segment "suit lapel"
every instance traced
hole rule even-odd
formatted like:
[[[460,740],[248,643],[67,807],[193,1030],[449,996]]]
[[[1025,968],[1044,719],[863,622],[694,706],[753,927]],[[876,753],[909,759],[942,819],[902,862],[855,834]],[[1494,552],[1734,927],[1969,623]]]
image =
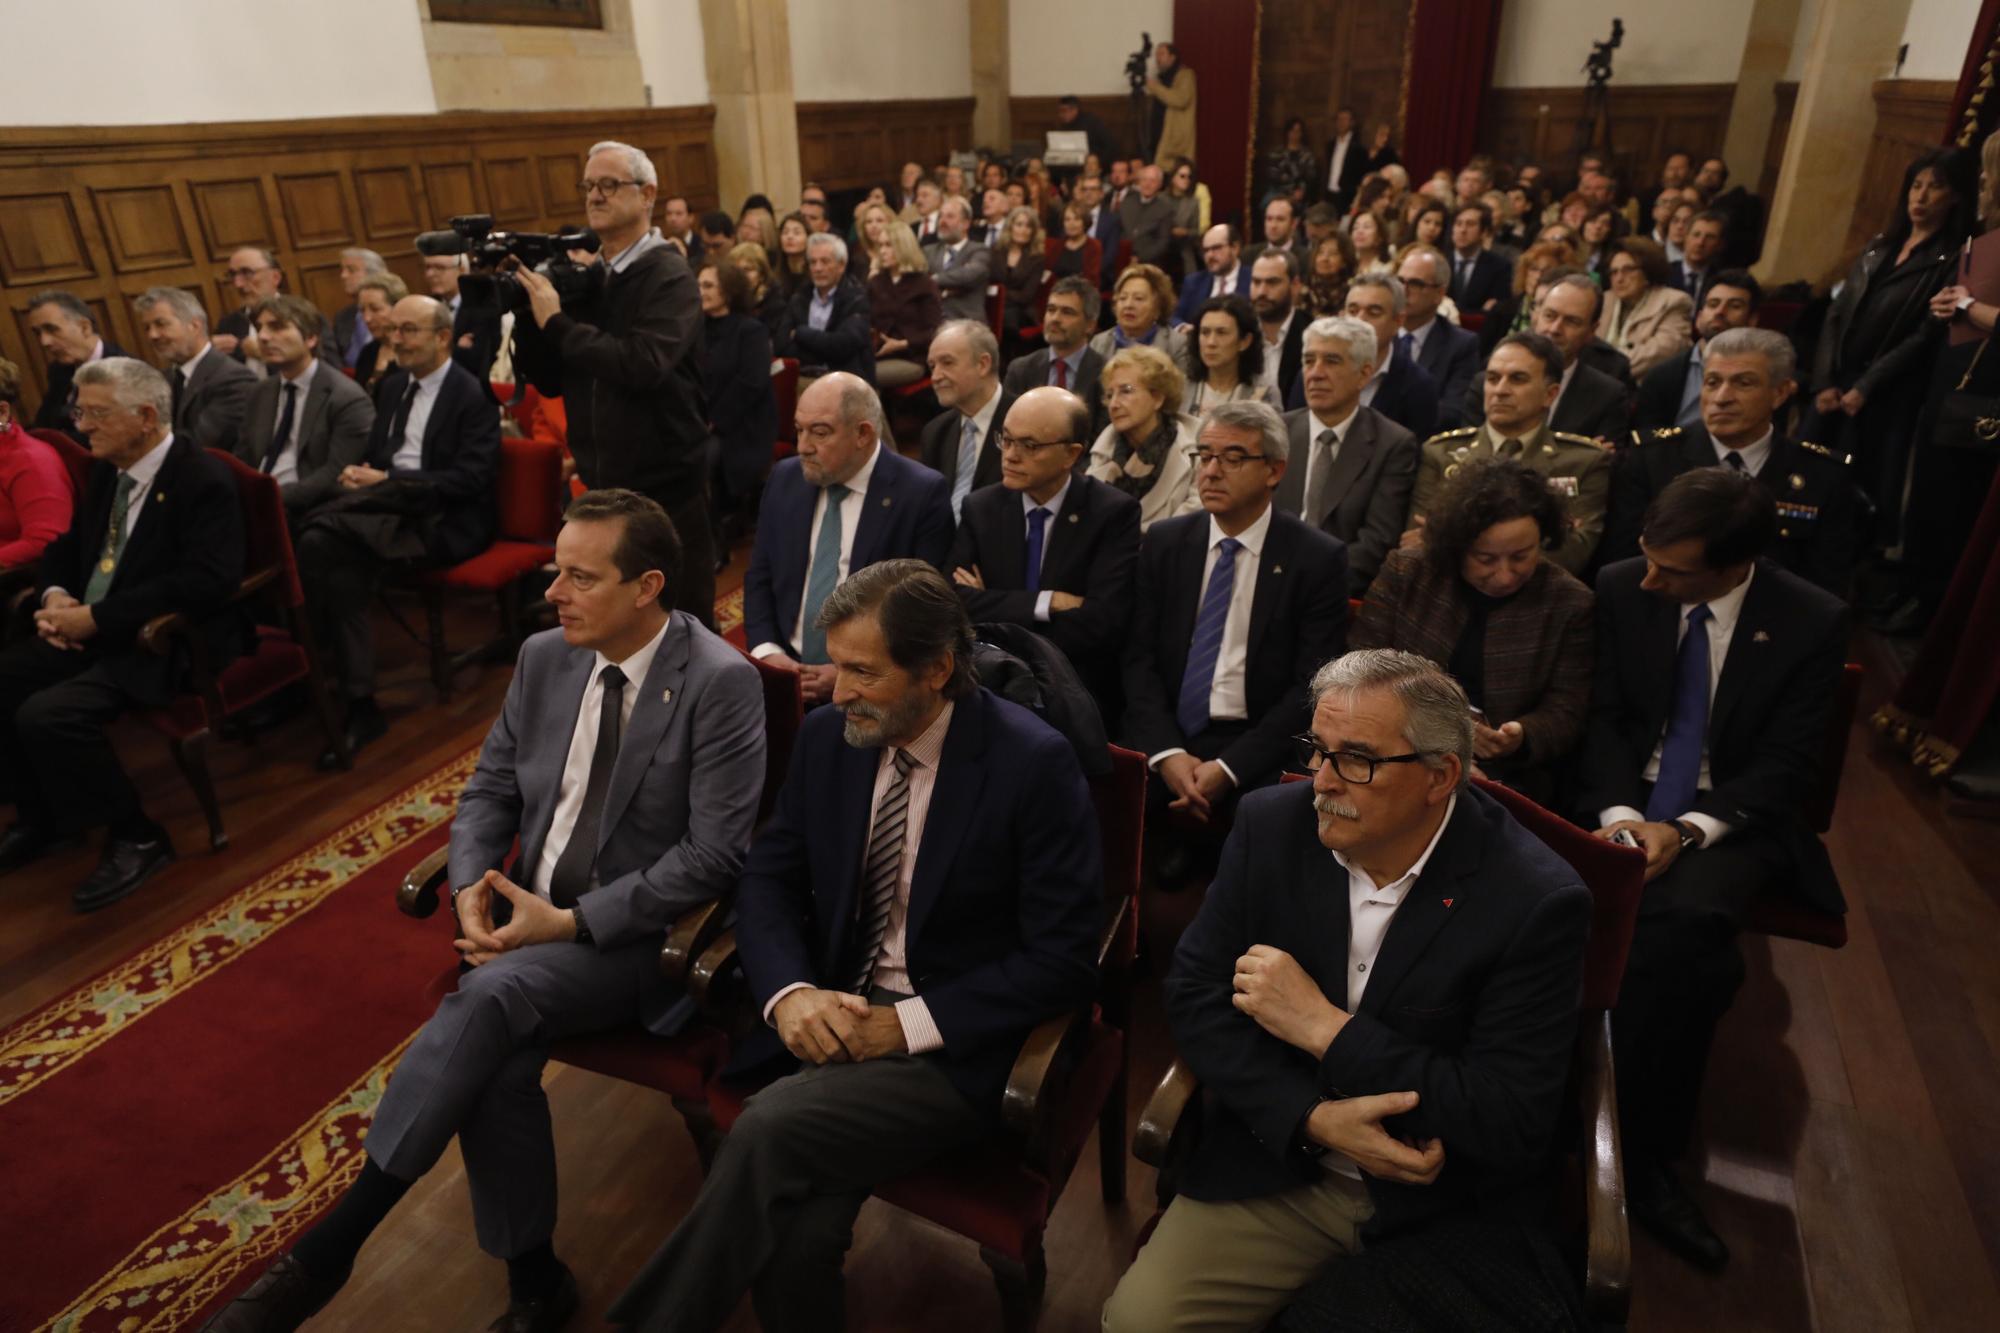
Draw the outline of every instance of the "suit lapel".
[[[1274,614],[1289,601],[1287,594],[1291,577],[1287,570],[1293,563],[1292,528],[1281,520],[1289,516],[1273,513],[1253,586],[1253,598],[1247,641],[1247,662],[1258,661],[1264,637]]]
[[[1045,539],[1040,586],[1047,589],[1064,586],[1071,581],[1063,577],[1069,572],[1065,563],[1084,553],[1085,539],[1090,527],[1090,512],[1094,481],[1086,476],[1075,478],[1071,481],[1061,509],[1049,526]],[[1026,587],[1026,533],[1024,517],[1011,528],[1017,540],[1002,549],[1020,551],[1016,563],[1018,579],[1002,586]]]
[[[1327,517],[1359,479],[1373,454],[1376,444],[1376,429],[1366,410],[1357,408],[1355,419],[1334,460],[1326,493],[1329,499],[1328,514],[1306,515],[1306,521],[1315,526],[1324,526]]]
[[[900,472],[885,445],[878,445],[879,452],[862,505],[862,511],[857,521],[849,564],[850,574],[878,561],[877,550],[892,522]],[[809,513],[807,520],[809,532],[811,519]]]
[[[1309,411],[1300,411],[1297,416],[1287,422],[1291,462],[1274,493],[1273,500],[1274,507],[1304,516],[1309,523],[1313,517],[1303,515],[1304,497],[1304,479],[1312,448],[1313,422]]]
[[[454,369],[457,364],[449,363],[425,425],[422,443],[421,468],[425,471],[436,471],[443,461],[438,452],[442,442],[447,418],[452,414],[456,392]]]
[[[328,402],[332,392],[328,375],[339,372],[323,364],[315,370],[296,430],[298,446],[297,470],[301,476],[319,461],[317,446],[324,441],[324,431],[319,429],[328,409]]]
[[[909,956],[912,943],[920,938],[929,913],[943,887],[947,871],[955,864],[958,849],[978,811],[986,767],[978,761],[986,747],[985,701],[977,694],[959,703],[946,733],[912,880],[905,938],[905,957]]]
[[[1728,716],[1745,691],[1749,677],[1759,669],[1780,611],[1772,566],[1760,561],[1739,613],[1709,712],[1708,736],[1720,735]]]
[[[1347,873],[1315,836],[1298,840],[1299,873],[1296,881],[1301,887],[1300,902],[1307,921],[1306,938],[1325,948],[1324,961],[1319,969],[1309,969],[1324,986],[1340,985],[1341,989],[1328,997],[1344,1009],[1346,972],[1351,933],[1351,915]]]
[[[620,743],[612,778],[597,828],[599,849],[620,821],[679,703],[691,648],[691,634],[685,616],[675,616],[666,631],[640,689]]]
[[[1466,879],[1479,864],[1477,818],[1468,789],[1460,793],[1442,837],[1419,879],[1409,887],[1384,937],[1357,1011],[1378,1017],[1386,1009],[1400,983],[1461,904],[1460,897],[1474,888]]]
[[[544,743],[527,750],[528,759],[521,767],[518,785],[522,791],[548,791],[552,796],[538,818],[538,827],[523,831],[521,868],[529,874],[537,862],[551,824],[574,731],[596,660],[594,652],[574,651],[564,655],[546,692],[545,703],[549,711],[539,739]]]
[[[1167,572],[1166,611],[1171,617],[1169,643],[1174,654],[1173,679],[1178,680],[1185,671],[1194,628],[1205,592],[1204,571],[1210,527],[1205,513],[1188,525],[1180,543],[1170,553],[1170,566]]]

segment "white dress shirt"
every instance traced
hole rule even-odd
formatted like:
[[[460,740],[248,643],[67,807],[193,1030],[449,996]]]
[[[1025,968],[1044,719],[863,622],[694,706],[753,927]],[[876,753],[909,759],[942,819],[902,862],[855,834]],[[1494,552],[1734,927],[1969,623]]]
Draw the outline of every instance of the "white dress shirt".
[[[1754,563],[1749,574],[1738,587],[1706,604],[1711,616],[1707,627],[1710,672],[1709,685],[1710,716],[1712,721],[1714,702],[1732,638],[1755,571]],[[1704,836],[1703,847],[1715,845],[1731,832],[1734,826],[1701,812],[1689,811],[1674,817],[1700,828]],[[1645,813],[1631,806],[1614,806],[1600,812],[1599,827],[1621,820],[1644,822]],[[1648,783],[1658,780],[1665,728],[1646,765],[1643,776]],[[1703,791],[1712,790],[1708,747],[1705,734],[1696,789]],[[1687,633],[1687,616],[1695,604],[1679,606],[1675,649]]]
[[[297,377],[283,377],[277,397],[277,405],[272,416],[272,428],[274,440],[278,424],[284,417],[284,386],[295,385],[297,390],[291,429],[269,474],[282,486],[298,481],[298,439],[312,382],[320,363],[316,355],[306,359],[306,367]]]
[[[527,889],[547,900],[555,868],[573,833],[585,798],[598,739],[604,690],[602,676],[605,667],[616,664],[627,679],[620,701],[620,737],[622,742],[648,670],[672,618],[671,613],[658,632],[645,645],[615,664],[601,652],[595,653],[589,682],[582,696],[559,787],[558,799]],[[594,872],[589,887],[598,887]]]
[[[1027,516],[1038,508],[1047,509],[1050,516],[1045,522],[1041,555],[1041,567],[1045,567],[1048,549],[1053,540],[1055,527],[1071,484],[1071,476],[1065,475],[1062,486],[1050,499],[1039,505],[1025,491],[1021,493],[1024,543],[1030,531]],[[1033,617],[1039,622],[1047,622],[1050,618],[1053,589],[1041,589],[1038,593]]]
[[[839,557],[835,586],[845,581],[851,572],[851,559],[856,531],[865,506],[867,488],[879,455],[880,444],[844,484],[849,492],[840,502],[841,527]],[[761,659],[780,653],[793,657],[803,649],[806,610],[804,589],[811,586],[813,559],[828,507],[828,488],[821,488],[815,498],[813,519],[809,528],[807,544],[808,559],[798,612],[791,633],[791,644],[763,643],[753,649],[752,655]]]
[[[129,548],[131,538],[143,516],[153,481],[163,465],[174,439],[170,430],[160,443],[125,470],[135,484],[129,496],[123,522],[123,538],[120,557],[122,561],[124,549]],[[43,593],[42,604],[46,605],[48,598],[59,591],[74,597],[67,589],[52,585]]]
[[[1326,185],[1327,190],[1338,194],[1340,190],[1345,161],[1354,144],[1355,133],[1351,131],[1336,138],[1330,158],[1330,165]]]
[[[1276,339],[1265,337],[1263,348],[1263,361],[1259,378],[1265,386],[1275,388],[1279,382],[1278,378],[1283,349],[1294,320],[1300,316],[1295,307],[1280,327]]]
[[[1308,408],[1309,433],[1306,442],[1302,498],[1311,495],[1315,468],[1319,462],[1319,450],[1318,441],[1321,435],[1330,430],[1334,433],[1335,439],[1327,455],[1326,463],[1329,467],[1336,462],[1345,437],[1358,417],[1359,402],[1338,422],[1327,421]]]
[[[905,749],[913,761],[907,776],[908,798],[902,855],[899,862],[897,887],[870,985],[908,995],[894,1006],[908,1052],[915,1055],[939,1049],[945,1044],[925,1001],[914,994],[908,971],[907,932],[911,888],[943,746],[956,705],[947,701],[936,720]],[[862,841],[865,861],[877,811],[893,780],[895,747],[882,747],[867,819],[871,834]],[[811,983],[799,980],[779,989],[766,1004],[763,1017],[769,1024],[779,1001],[795,990],[811,988]],[[861,881],[860,892],[867,893],[868,885]]]
[[[1234,538],[1242,547],[1235,555],[1233,587],[1211,685],[1209,712],[1211,721],[1242,721],[1248,718],[1246,679],[1249,629],[1262,548],[1267,539],[1272,510],[1268,504],[1262,514]],[[1208,543],[1197,601],[1204,597],[1220,553],[1220,543],[1227,537],[1212,514],[1209,519]],[[1149,766],[1156,768],[1167,757],[1186,752],[1184,747],[1172,747],[1149,757]],[[1233,785],[1240,785],[1240,779],[1223,760],[1216,760]]]
[[[1769,428],[1756,440],[1738,450],[1732,451],[1718,441],[1711,440],[1716,452],[1718,464],[1726,466],[1728,457],[1732,452],[1736,453],[1748,474],[1755,477],[1769,460],[1774,432]]]
[[[205,341],[192,357],[179,366],[184,382],[191,382],[197,367],[210,350],[211,344]]]
[[[391,458],[390,471],[416,471],[422,468],[424,434],[442,385],[453,364],[448,357],[437,369],[417,381],[418,388],[407,419],[402,444]]]
[[[1242,274],[1242,267],[1239,261],[1224,275],[1211,275],[1212,279],[1210,298],[1229,295],[1239,294]]]
[[[1413,329],[1407,329],[1400,331],[1408,335],[1411,340],[1408,349],[1408,355],[1411,361],[1419,363],[1422,350],[1428,338],[1439,320],[1434,316],[1420,327]],[[1391,354],[1394,350],[1392,343]]]

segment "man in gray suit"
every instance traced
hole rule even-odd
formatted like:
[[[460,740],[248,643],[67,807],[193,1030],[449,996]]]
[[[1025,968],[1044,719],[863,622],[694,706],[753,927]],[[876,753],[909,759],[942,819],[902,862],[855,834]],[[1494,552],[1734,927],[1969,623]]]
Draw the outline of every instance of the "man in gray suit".
[[[930,272],[940,290],[944,315],[948,319],[970,319],[983,324],[987,322],[987,288],[991,281],[991,252],[986,247],[968,239],[970,220],[969,207],[963,199],[955,196],[946,200],[940,208],[938,225],[939,243],[928,250]]]
[[[666,601],[681,557],[679,538],[659,504],[632,491],[603,489],[573,501],[557,541],[557,576],[548,593],[562,627],[530,637],[452,825],[448,872],[467,970],[401,1059],[367,1137],[368,1162],[335,1209],[207,1327],[217,1333],[296,1329],[344,1285],[364,1240],[457,1135],[464,1158],[480,1247],[508,1262],[510,1306],[492,1327],[514,1333],[544,1333],[560,1328],[578,1307],[577,1283],[550,1245],[557,1207],[554,1150],[540,1077],[552,1039],[640,1023],[665,1036],[684,1022],[689,1005],[662,982],[657,963],[664,933],[676,918],[733,887],[743,867],[765,776],[765,723],[759,674],[739,652]],[[500,869],[517,836],[523,849],[510,877]]]
[[[134,301],[135,319],[157,366],[168,378],[173,391],[172,428],[176,438],[189,439],[203,448],[234,449],[245,418],[247,400],[258,381],[253,371],[223,353],[212,354],[207,315],[199,300],[183,288],[168,286],[150,288]]]
[[[1420,444],[1411,432],[1358,400],[1372,373],[1379,352],[1375,330],[1364,321],[1344,316],[1320,318],[1304,329],[1300,375],[1307,406],[1286,415],[1293,459],[1305,459],[1304,465],[1287,470],[1274,495],[1273,505],[1342,540],[1347,546],[1349,595],[1362,596],[1402,534],[1421,454]]]
[[[259,354],[269,371],[248,396],[243,426],[232,451],[243,461],[277,479],[288,512],[294,519],[339,492],[341,471],[364,460],[376,412],[365,389],[319,357],[320,312],[304,298],[281,295],[261,301],[252,310]]]

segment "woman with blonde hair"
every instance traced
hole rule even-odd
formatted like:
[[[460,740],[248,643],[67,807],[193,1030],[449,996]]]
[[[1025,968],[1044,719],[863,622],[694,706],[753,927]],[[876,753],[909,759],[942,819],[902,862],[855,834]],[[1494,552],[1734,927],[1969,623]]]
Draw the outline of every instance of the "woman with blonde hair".
[[[399,275],[386,273],[370,273],[355,289],[355,300],[359,315],[372,338],[359,352],[354,372],[355,380],[371,393],[396,365],[388,340],[393,306],[409,294],[407,285]]]
[[[1088,475],[1140,500],[1142,532],[1158,519],[1189,513],[1200,507],[1193,466],[1186,453],[1197,441],[1198,422],[1176,410],[1185,395],[1185,379],[1175,360],[1157,348],[1133,344],[1114,353],[1100,373],[1099,384],[1110,422],[1091,447]]]
[[[927,373],[927,348],[943,320],[940,291],[928,270],[928,261],[909,224],[890,218],[872,261],[874,269],[867,283],[871,328],[875,341],[877,387],[891,390],[915,383]]]
[[[1041,289],[1045,267],[1045,237],[1038,213],[1033,207],[1025,205],[1011,209],[1002,225],[1001,242],[995,249],[994,277],[1004,294],[1002,325],[1003,342],[1015,344],[1008,350],[1017,353],[1022,350],[1020,331],[1034,321],[1037,297]]]
[[[1185,353],[1185,338],[1168,323],[1176,300],[1172,285],[1164,271],[1151,263],[1136,262],[1127,266],[1118,276],[1113,289],[1112,301],[1115,325],[1091,338],[1090,347],[1108,361],[1119,350],[1132,346],[1154,347],[1179,364]]]
[[[853,239],[850,244],[850,271],[857,271],[857,277],[871,276],[877,271],[878,253],[883,241],[889,238],[888,227],[896,221],[895,215],[883,202],[865,202],[856,210],[853,228]]]
[[[769,255],[761,243],[751,240],[738,243],[727,254],[728,262],[743,273],[750,286],[748,308],[766,328],[776,344],[786,318],[786,304],[783,291],[775,281]]]
[[[775,217],[770,211],[762,208],[745,209],[737,224],[738,243],[747,242],[758,244],[765,250],[768,262],[774,274],[778,263],[779,247],[778,229]]]

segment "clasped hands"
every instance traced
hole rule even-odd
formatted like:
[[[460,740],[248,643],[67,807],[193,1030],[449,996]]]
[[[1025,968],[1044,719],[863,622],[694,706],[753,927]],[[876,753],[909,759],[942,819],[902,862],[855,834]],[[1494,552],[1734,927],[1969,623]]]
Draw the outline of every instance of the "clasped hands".
[[[37,635],[55,648],[72,651],[78,650],[98,632],[92,609],[65,592],[55,591],[49,595],[41,609],[35,612],[34,619]]]
[[[575,940],[576,914],[518,886],[498,870],[489,870],[481,879],[458,890],[453,901],[463,937],[453,942],[465,961],[476,967],[507,953],[534,944]],[[496,895],[512,904],[512,915],[506,925],[494,927],[492,907]]]
[[[342,488],[351,490],[375,486],[388,478],[388,471],[356,464],[344,467],[338,476],[338,483]]]
[[[765,661],[797,672],[801,678],[802,701],[808,708],[831,700],[838,670],[831,664],[814,665],[801,663],[782,652],[775,652],[766,657]]]
[[[1320,1060],[1350,1017],[1331,1002],[1289,953],[1258,943],[1235,961],[1232,1005],[1254,1019],[1266,1032]],[[1371,1176],[1411,1184],[1428,1184],[1436,1179],[1446,1161],[1442,1140],[1434,1137],[1419,1146],[1403,1142],[1382,1127],[1383,1119],[1413,1110],[1420,1098],[1413,1090],[1325,1101],[1316,1106],[1307,1121],[1306,1134],[1317,1144],[1346,1157]]]
[[[783,1044],[798,1059],[816,1065],[865,1061],[907,1051],[901,1024],[894,1008],[870,1005],[865,997],[850,993],[807,987],[783,995],[770,1015]]]
[[[1202,823],[1208,822],[1214,804],[1226,794],[1233,784],[1228,772],[1218,759],[1203,761],[1183,751],[1162,759],[1155,770],[1175,796],[1169,803],[1170,809],[1183,812]]]

